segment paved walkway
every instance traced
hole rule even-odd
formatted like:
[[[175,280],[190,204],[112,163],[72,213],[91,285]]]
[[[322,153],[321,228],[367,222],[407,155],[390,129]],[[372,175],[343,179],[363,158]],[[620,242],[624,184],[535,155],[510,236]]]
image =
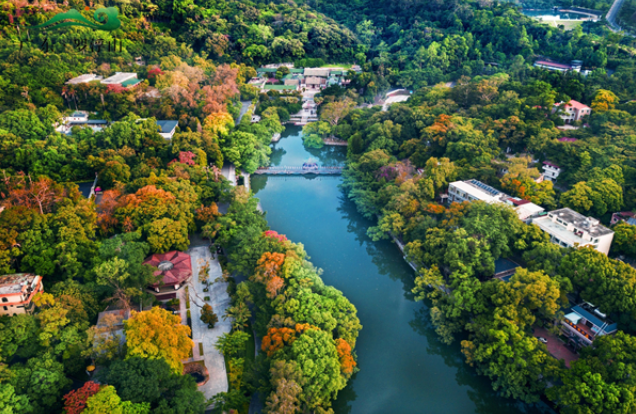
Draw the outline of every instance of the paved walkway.
[[[203,343],[204,354],[203,359],[210,375],[209,381],[198,389],[209,399],[219,393],[228,391],[228,383],[223,356],[214,346],[220,336],[231,331],[231,320],[224,320],[223,316],[230,303],[230,298],[227,292],[227,282],[217,282],[211,285],[209,292],[202,292],[205,287],[198,279],[199,270],[206,259],[210,264],[209,279],[210,283],[222,275],[222,270],[218,260],[212,258],[211,252],[207,246],[192,247],[188,252],[191,257],[193,275],[189,283],[190,302],[193,336],[195,343]],[[201,308],[206,302],[211,305],[219,320],[214,328],[210,329],[200,320]],[[198,349],[195,348],[194,354],[198,355]],[[207,301],[203,300],[207,296],[211,298]]]
[[[241,101],[242,106],[240,112],[239,116],[236,123],[238,125],[241,121],[243,117],[248,110],[252,103],[251,101]]]
[[[229,181],[232,186],[236,186],[236,173],[234,165],[230,163],[225,163],[222,168],[221,170],[221,174]]]
[[[533,336],[538,337],[542,337],[548,340],[548,343],[546,345],[548,351],[555,359],[560,360],[558,359],[564,360],[566,366],[570,369],[571,362],[576,361],[579,356],[575,353],[570,350],[559,338],[551,334],[550,332],[543,328],[537,327],[534,330]]]

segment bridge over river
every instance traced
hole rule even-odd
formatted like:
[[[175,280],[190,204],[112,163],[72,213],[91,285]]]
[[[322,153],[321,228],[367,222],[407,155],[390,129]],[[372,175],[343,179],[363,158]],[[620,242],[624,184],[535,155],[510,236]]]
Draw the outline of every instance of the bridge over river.
[[[287,166],[274,166],[272,167],[263,167],[256,170],[253,174],[260,175],[308,175],[312,174],[315,175],[341,175],[343,167],[341,166],[323,166],[309,167]]]

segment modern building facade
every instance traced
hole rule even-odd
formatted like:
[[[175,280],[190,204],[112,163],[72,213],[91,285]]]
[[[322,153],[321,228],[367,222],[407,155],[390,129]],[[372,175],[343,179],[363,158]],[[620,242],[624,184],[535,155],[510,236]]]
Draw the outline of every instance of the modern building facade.
[[[534,224],[550,235],[550,241],[563,247],[581,247],[590,246],[607,256],[613,240],[614,232],[600,224],[599,220],[591,217],[587,217],[568,208],[551,211],[546,215],[532,219],[532,224]]]
[[[543,208],[529,201],[510,196],[500,191],[477,180],[473,180],[457,181],[449,184],[448,197],[448,202],[462,202],[466,201],[470,202],[478,200],[488,203],[500,203],[512,206],[520,220],[526,222],[544,212]]]
[[[14,316],[18,314],[31,313],[33,308],[32,300],[35,295],[43,290],[42,282],[42,278],[34,274],[25,273],[13,274],[0,276],[0,315],[10,315]]]
[[[591,345],[595,338],[604,335],[609,335],[617,332],[617,324],[613,322],[603,313],[592,304],[585,302],[568,309],[565,313],[565,318],[561,321],[562,326],[561,329],[564,335],[568,337],[571,343],[577,348]]]
[[[547,179],[553,182],[556,182],[558,177],[562,171],[560,166],[556,164],[549,161],[544,161],[543,164],[544,175],[545,179]]]

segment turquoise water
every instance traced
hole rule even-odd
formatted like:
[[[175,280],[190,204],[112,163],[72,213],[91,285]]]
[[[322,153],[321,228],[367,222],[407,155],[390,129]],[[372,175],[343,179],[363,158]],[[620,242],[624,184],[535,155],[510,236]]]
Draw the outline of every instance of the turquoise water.
[[[390,241],[372,242],[366,235],[366,229],[374,223],[363,218],[339,188],[341,177],[278,177],[252,176],[252,188],[265,211],[271,228],[304,245],[313,263],[324,270],[322,277],[325,282],[341,290],[356,307],[363,327],[356,348],[360,372],[356,374],[334,404],[336,414],[407,414],[416,413],[431,414],[480,413],[485,414],[552,413],[547,407],[530,406],[499,397],[492,390],[489,379],[476,375],[475,370],[465,364],[458,343],[448,346],[439,342],[431,324],[427,307],[420,302],[414,302],[412,292],[414,271],[405,263],[398,248]],[[290,127],[277,144],[273,145],[272,165],[299,166],[310,157],[324,165],[340,165],[345,161],[346,148],[330,147],[320,150],[307,150],[303,147],[300,128]]]

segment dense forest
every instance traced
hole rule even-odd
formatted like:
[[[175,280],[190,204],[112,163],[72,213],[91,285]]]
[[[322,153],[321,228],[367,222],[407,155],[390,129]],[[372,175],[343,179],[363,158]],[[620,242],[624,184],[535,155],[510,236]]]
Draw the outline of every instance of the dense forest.
[[[611,33],[602,22],[579,26],[570,31],[545,26],[521,14],[515,2],[456,0],[371,2],[364,0],[291,2],[227,1],[111,1],[97,5],[117,7],[122,26],[112,32],[72,27],[47,32],[28,29],[72,7],[93,19],[93,2],[35,3],[2,0],[0,10],[0,204],[0,268],[2,273],[33,272],[43,277],[45,293],[35,299],[36,313],[0,318],[0,410],[9,413],[202,413],[211,402],[215,412],[246,412],[253,394],[259,392],[269,413],[330,413],[331,402],[357,369],[355,347],[361,326],[354,306],[338,290],[324,284],[301,246],[270,229],[250,192],[230,184],[219,171],[226,162],[249,173],[269,163],[270,139],[299,107],[300,94],[262,93],[247,83],[261,63],[294,62],[299,66],[357,62],[363,70],[349,73],[349,87],[329,87],[316,97],[322,121],[306,126],[307,144],[318,145],[324,137],[335,136],[349,143],[343,189],[364,215],[379,222],[368,230],[373,239],[394,237],[405,244],[406,257],[419,268],[415,293],[430,304],[430,317],[445,344],[461,339],[462,355],[504,395],[533,403],[544,395],[564,413],[595,412],[629,413],[636,409],[633,369],[636,326],[636,270],[624,262],[636,259],[635,227],[622,223],[613,227],[616,234],[610,258],[592,249],[565,249],[553,244],[536,226],[523,224],[508,207],[480,203],[441,205],[438,199],[452,180],[474,178],[550,209],[565,206],[608,222],[611,212],[636,209],[636,104],[635,39]],[[222,264],[232,302],[224,316],[232,320],[233,329],[216,344],[227,362],[230,390],[207,402],[181,364],[192,353],[191,329],[157,304],[144,288],[156,281],[143,262],[149,254],[188,249],[195,233],[223,248]],[[564,307],[582,300],[593,302],[620,324],[617,335],[600,337],[569,369],[552,357],[531,332],[537,326],[555,331]],[[555,103],[575,99],[593,107],[586,126],[566,133],[576,142],[562,142],[561,118],[551,111]],[[54,130],[61,117],[79,109],[91,111],[91,118],[112,121],[104,131],[76,128],[67,135]],[[134,71],[142,82],[133,90],[92,82],[66,86],[67,80],[87,72],[106,76]],[[133,312],[125,325],[126,345],[122,346],[114,325],[96,326],[98,312],[114,305]],[[534,59],[541,56],[567,62],[580,59],[589,74],[549,72],[531,67]],[[391,87],[408,88],[412,98],[385,111],[359,106],[377,101]],[[533,159],[557,162],[564,170],[558,186],[534,182],[539,172]],[[512,257],[523,265],[507,284],[492,278],[495,259]],[[76,183],[96,178],[104,192],[99,204],[82,196]],[[157,134],[156,119],[177,120],[179,126],[170,143]],[[606,11],[609,1],[584,1],[577,5]],[[256,359],[250,351],[254,331],[263,341]],[[248,112],[240,121],[241,101],[252,101]],[[259,123],[249,122],[253,112],[263,117]]]

